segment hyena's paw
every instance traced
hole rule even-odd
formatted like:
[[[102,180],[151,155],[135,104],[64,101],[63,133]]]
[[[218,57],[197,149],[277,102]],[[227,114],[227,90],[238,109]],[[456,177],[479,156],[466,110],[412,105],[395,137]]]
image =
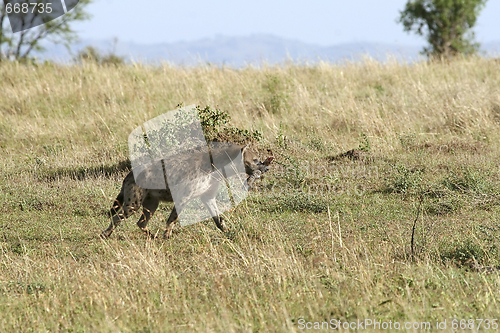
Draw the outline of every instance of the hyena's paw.
[[[225,223],[223,218],[222,217],[222,216],[217,217],[219,218],[214,219],[217,226],[219,230],[220,230],[225,233],[225,232],[229,231],[229,229]]]
[[[100,238],[102,239],[106,239],[109,238],[113,231],[108,229],[104,231],[100,234]]]
[[[172,234],[173,228],[167,228],[164,233],[163,236],[164,239],[166,240],[171,238],[172,236]]]
[[[222,223],[221,227],[219,229],[224,233],[228,232],[230,229],[225,223]]]
[[[141,230],[146,237],[150,239],[158,239],[157,234],[155,234],[151,232],[146,228],[141,228]]]

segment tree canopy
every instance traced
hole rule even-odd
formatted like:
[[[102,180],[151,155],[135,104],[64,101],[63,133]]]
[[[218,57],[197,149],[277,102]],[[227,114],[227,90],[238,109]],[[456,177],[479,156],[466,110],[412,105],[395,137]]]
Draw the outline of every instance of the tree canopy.
[[[478,16],[485,4],[487,0],[409,0],[404,10],[400,12],[399,22],[404,25],[404,30],[409,32],[413,31],[422,36],[425,35],[430,47],[424,48],[423,53],[427,55],[431,58],[450,58],[458,54],[471,54],[476,52],[479,47],[478,43],[474,42],[474,33],[472,29],[476,22]]]
[[[7,5],[11,5],[11,1],[5,0],[0,5],[0,62],[4,60],[9,60],[24,61],[29,60],[33,51],[43,51],[44,48],[40,41],[46,40],[56,44],[62,44],[67,47],[72,43],[77,40],[77,34],[71,27],[71,23],[89,19],[90,15],[84,10],[91,0],[82,0],[78,1],[78,5],[75,6],[63,16],[33,28],[14,33],[11,28],[7,14]]]

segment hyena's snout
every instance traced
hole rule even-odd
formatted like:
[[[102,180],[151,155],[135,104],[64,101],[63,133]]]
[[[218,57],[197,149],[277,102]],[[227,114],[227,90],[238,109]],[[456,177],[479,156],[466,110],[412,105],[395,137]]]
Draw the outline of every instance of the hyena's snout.
[[[253,187],[253,184],[256,179],[260,179],[263,175],[265,173],[269,171],[270,169],[270,164],[274,158],[273,156],[269,156],[264,162],[259,161],[256,159],[254,159],[254,166],[252,171],[249,175],[249,176],[247,180],[247,184],[250,188]]]
[[[258,174],[259,176],[264,174],[265,173],[269,171],[269,167],[267,166],[261,166],[263,167],[259,167],[254,173],[254,174]]]
[[[258,170],[263,174],[269,171],[270,169],[270,165],[274,158],[273,156],[269,156],[264,162],[260,162],[260,160],[257,164],[258,166]]]

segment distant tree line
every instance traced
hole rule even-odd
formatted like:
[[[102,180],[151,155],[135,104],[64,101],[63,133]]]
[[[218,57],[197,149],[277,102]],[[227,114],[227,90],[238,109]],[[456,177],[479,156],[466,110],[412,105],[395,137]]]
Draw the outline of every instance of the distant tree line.
[[[414,32],[426,38],[429,45],[422,51],[430,58],[449,59],[459,54],[469,55],[476,53],[480,45],[474,41],[474,33],[472,29],[476,23],[478,15],[484,7],[487,0],[409,0],[401,12],[398,20],[407,32]],[[5,60],[25,62],[33,60],[31,56],[33,51],[43,52],[44,48],[41,43],[44,39],[57,44],[62,44],[69,49],[71,44],[77,40],[77,35],[71,27],[71,23],[90,19],[89,14],[85,12],[85,8],[92,0],[80,0],[77,6],[60,18],[55,19],[37,27],[14,33],[9,24],[7,15],[8,9],[12,7],[13,0],[4,0],[0,5],[0,63]],[[100,64],[121,64],[124,60],[113,52],[103,55],[96,48],[89,46],[79,52],[75,58],[76,62],[87,62],[91,61]]]

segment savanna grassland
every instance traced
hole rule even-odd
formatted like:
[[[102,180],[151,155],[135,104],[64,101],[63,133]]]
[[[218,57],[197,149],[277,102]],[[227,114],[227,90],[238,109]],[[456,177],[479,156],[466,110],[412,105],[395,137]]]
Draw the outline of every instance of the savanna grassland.
[[[500,61],[472,57],[447,63],[383,64],[367,60],[363,63],[330,64],[234,69],[213,67],[179,68],[168,65],[153,67],[139,65],[101,66],[86,64],[76,66],[0,64],[0,332],[46,332],[278,332],[301,331],[301,322],[376,320],[389,323],[421,323],[447,320],[447,329],[451,331],[452,319],[497,319],[500,305],[500,275],[496,268],[500,263]],[[272,169],[243,203],[224,215],[230,230],[222,234],[211,220],[175,230],[171,240],[147,239],[136,226],[138,213],[122,224],[107,241],[98,237],[110,222],[104,212],[109,209],[128,170],[128,134],[147,120],[175,108],[180,103],[220,108],[231,116],[231,124],[241,129],[258,130],[264,138],[254,145],[263,153],[270,148],[276,158]],[[162,230],[172,205],[164,203],[150,223],[152,231]],[[354,154],[341,155],[354,148]]]

